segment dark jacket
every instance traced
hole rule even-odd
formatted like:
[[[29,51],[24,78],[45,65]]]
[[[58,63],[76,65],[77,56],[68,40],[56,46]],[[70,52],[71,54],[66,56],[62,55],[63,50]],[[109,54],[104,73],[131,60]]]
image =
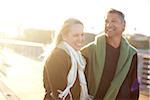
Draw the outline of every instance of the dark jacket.
[[[98,59],[96,59],[98,55],[95,55],[99,52],[102,56],[102,52],[95,49],[96,48],[93,48],[98,46],[97,45],[101,45],[103,44],[96,44],[96,43],[100,43],[98,42],[94,42],[90,44],[89,45],[89,46],[84,47],[81,52],[86,59],[87,60],[86,73],[87,80],[89,93],[94,96],[95,99],[98,100],[103,100],[104,96],[105,96],[107,91],[111,85],[112,82],[115,74],[117,65],[118,59],[120,55],[121,54],[117,51],[120,51],[120,48],[115,49],[111,48],[107,43],[106,50],[106,52],[104,64],[104,70],[103,68],[101,79],[99,75],[97,74],[101,72],[101,70],[97,70],[98,68],[98,66],[95,66],[98,62],[95,61]],[[138,100],[139,94],[139,87],[137,75],[137,54],[134,54],[131,59],[132,60],[130,65],[129,68],[130,68],[123,82],[120,87],[116,97],[115,99],[120,100]],[[96,83],[95,79],[101,80],[100,81],[100,83]],[[93,84],[98,84],[97,91],[95,91],[96,89],[95,85]],[[92,45],[96,45],[96,46],[94,46]],[[93,68],[94,65],[95,67]],[[94,58],[95,56],[95,60]],[[101,62],[100,64],[102,64]],[[95,78],[96,77],[98,78]]]

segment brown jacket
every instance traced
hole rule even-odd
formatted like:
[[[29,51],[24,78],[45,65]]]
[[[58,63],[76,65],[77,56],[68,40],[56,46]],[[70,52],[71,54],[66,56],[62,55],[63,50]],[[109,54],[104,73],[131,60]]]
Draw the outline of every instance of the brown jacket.
[[[71,59],[69,55],[63,50],[58,48],[55,48],[52,52],[51,54],[46,61],[45,66],[44,64],[43,79],[45,91],[45,95],[44,100],[54,100],[59,99],[58,96],[58,91],[56,90],[62,90],[62,91],[66,88],[67,82],[67,76],[71,66]],[[80,90],[79,80],[77,79],[74,85],[71,89],[72,97],[73,95],[74,100],[79,100]],[[67,99],[69,99],[69,96],[67,96]]]

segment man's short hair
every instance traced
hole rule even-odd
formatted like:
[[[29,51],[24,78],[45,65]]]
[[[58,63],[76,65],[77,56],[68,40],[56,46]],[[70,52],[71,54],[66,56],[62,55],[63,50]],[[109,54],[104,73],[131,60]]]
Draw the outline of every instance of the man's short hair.
[[[125,22],[125,15],[120,11],[112,8],[108,10],[110,11],[107,12],[107,14],[110,13],[114,13],[118,14]]]

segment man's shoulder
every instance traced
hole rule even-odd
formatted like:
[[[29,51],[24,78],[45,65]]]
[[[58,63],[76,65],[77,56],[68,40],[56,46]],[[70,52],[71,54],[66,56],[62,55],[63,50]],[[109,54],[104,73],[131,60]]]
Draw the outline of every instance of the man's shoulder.
[[[130,44],[129,46],[130,52],[136,54],[137,53],[137,49],[133,46]]]
[[[137,50],[132,44],[129,45],[130,49],[132,49],[133,51],[137,51]]]
[[[89,43],[88,44],[81,48],[81,51],[83,55],[84,53],[84,52],[88,53],[86,52],[90,53],[94,50],[95,46],[95,42],[94,41]]]
[[[94,41],[93,41],[89,43],[83,47],[82,48],[81,50],[86,49],[91,50],[95,49],[96,46],[98,42],[99,41],[103,40],[105,38],[105,34],[100,34],[96,36]]]
[[[123,38],[125,41],[125,45],[126,43],[129,47],[129,50],[132,52],[136,53],[137,51],[137,50],[128,40],[124,35]]]
[[[106,34],[105,36],[105,33],[102,33],[98,35],[95,37],[95,40],[99,40],[100,39],[105,38]]]

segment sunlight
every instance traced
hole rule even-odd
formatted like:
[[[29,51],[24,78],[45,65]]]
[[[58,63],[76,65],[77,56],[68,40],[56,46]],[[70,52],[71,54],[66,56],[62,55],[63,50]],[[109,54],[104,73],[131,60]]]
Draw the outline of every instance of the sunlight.
[[[147,20],[149,20],[150,14],[147,13],[150,9],[148,5],[147,0],[142,1],[142,0],[137,1],[135,0],[114,0],[116,1],[108,0],[61,0],[30,0],[14,0],[10,1],[6,0],[4,1],[0,0],[0,10],[1,14],[0,19],[0,32],[2,32],[6,33],[11,36],[16,36],[22,32],[22,29],[30,28],[49,29],[55,30],[57,31],[61,26],[64,20],[65,20],[70,17],[78,18],[79,19],[84,23],[86,32],[97,33],[103,31],[104,13],[106,9],[111,7],[116,8],[125,12],[127,23],[127,29],[129,32],[133,32],[135,28],[140,32],[148,35],[148,33],[149,33]]]
[[[125,14],[126,24],[126,29],[125,33],[133,34],[135,33],[139,33],[143,35],[147,35],[146,39],[144,38],[146,40],[148,36],[150,36],[149,24],[150,20],[150,0],[0,0],[0,45],[1,43],[0,50],[0,69],[6,73],[2,73],[5,78],[7,84],[11,89],[15,91],[18,96],[23,100],[38,100],[42,100],[44,95],[43,78],[42,80],[43,74],[43,61],[44,57],[47,58],[48,54],[52,48],[54,44],[49,44],[51,43],[50,38],[52,41],[55,34],[52,33],[57,33],[66,19],[71,17],[79,19],[84,25],[84,32],[98,34],[104,30],[104,18],[107,8],[114,8],[120,10]],[[144,46],[144,47],[148,46],[146,41]]]
[[[18,26],[15,25],[5,25],[4,23],[3,25],[0,25],[0,32],[2,32],[9,36],[9,37],[17,37],[19,35],[19,31],[20,31]],[[2,23],[1,23],[2,24]]]

